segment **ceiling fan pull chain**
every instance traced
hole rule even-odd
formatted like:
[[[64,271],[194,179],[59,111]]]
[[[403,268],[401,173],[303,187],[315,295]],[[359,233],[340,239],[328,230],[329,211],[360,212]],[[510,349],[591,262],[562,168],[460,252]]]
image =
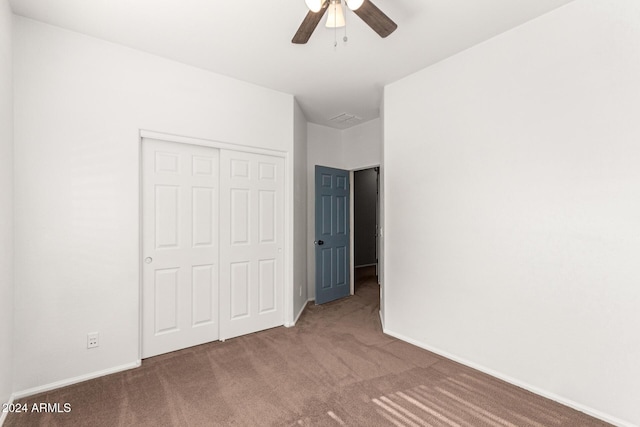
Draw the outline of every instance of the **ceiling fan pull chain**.
[[[345,24],[344,27],[344,31],[343,42],[346,43],[347,43],[348,39],[347,34],[347,17],[348,13],[345,13],[344,16],[344,20]],[[345,6],[345,12],[347,12],[348,7],[347,9]]]
[[[334,52],[337,48],[337,12],[336,10],[339,6],[337,2],[335,2],[329,7],[334,7],[334,15],[333,13],[334,21],[334,26],[333,24],[334,30]]]

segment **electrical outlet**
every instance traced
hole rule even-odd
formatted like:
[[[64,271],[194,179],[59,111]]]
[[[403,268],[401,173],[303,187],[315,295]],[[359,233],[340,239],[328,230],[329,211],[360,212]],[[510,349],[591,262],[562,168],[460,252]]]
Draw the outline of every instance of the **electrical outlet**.
[[[88,333],[87,336],[87,347],[88,349],[95,348],[99,346],[99,335],[98,331],[93,333]]]

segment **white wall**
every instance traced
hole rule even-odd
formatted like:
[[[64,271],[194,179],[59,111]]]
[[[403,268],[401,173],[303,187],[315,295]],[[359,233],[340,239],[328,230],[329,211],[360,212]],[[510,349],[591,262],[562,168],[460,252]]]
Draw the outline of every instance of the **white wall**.
[[[12,16],[8,0],[0,0],[0,404],[8,401],[12,391],[13,337],[13,316],[14,312],[13,299],[14,278],[13,269],[13,109],[12,86]]]
[[[293,292],[294,306],[293,310],[294,320],[298,317],[305,306],[308,299],[307,272],[307,123],[306,118],[298,103],[294,100],[294,170],[294,207],[295,211],[294,218],[294,269]]]
[[[339,130],[315,124],[309,123],[307,135],[308,150],[307,157],[308,162],[307,177],[307,207],[308,229],[307,262],[308,294],[310,299],[315,299],[315,250],[314,246],[315,234],[315,166],[318,165],[349,170],[360,169],[381,164],[382,150],[382,132],[380,119],[375,119],[344,130]]]
[[[138,360],[139,272],[139,151],[138,134],[141,129],[279,150],[292,157],[294,130],[293,97],[47,25],[17,17],[14,21],[15,108],[16,310],[16,358],[15,389],[21,391],[115,367],[128,366]],[[86,333],[100,331],[100,348],[86,350]]]
[[[383,137],[380,119],[375,119],[342,131],[342,149],[343,169],[354,170],[380,165],[382,156],[382,141]]]
[[[385,88],[385,190],[386,198],[385,299],[387,331],[494,373],[615,422],[640,424],[640,287],[638,283],[640,259],[640,83],[640,4],[635,0],[579,0]]]

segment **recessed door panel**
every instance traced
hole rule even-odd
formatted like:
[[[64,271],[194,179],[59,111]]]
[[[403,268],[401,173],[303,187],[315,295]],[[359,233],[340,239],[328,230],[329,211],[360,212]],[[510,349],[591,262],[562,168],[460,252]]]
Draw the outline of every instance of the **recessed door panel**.
[[[335,177],[336,183],[336,188],[343,191],[348,190],[348,175],[344,174],[346,175],[338,175]]]
[[[263,181],[274,181],[276,178],[276,165],[273,163],[259,163],[259,179]]]
[[[335,282],[336,286],[342,286],[347,284],[347,276],[348,272],[347,259],[347,247],[341,246],[336,248],[336,253],[335,264],[336,262],[335,275],[336,273]]]
[[[335,196],[336,210],[336,226],[335,233],[346,237],[349,220],[347,216],[348,208],[348,200],[346,196]]]
[[[333,216],[334,198],[329,195],[323,195],[320,202],[321,204],[321,216],[319,219],[321,227],[320,235],[324,236],[331,236],[332,232],[333,224]]]
[[[333,275],[334,268],[333,267],[334,258],[333,254],[334,250],[330,247],[325,248],[321,248],[321,255],[320,274],[321,276],[320,281],[322,289],[327,289],[331,288],[334,282]]]
[[[231,241],[232,245],[244,245],[249,244],[250,222],[250,192],[245,189],[233,188],[230,193],[231,203],[230,228],[231,230]]]
[[[176,151],[172,152],[155,151],[155,172],[160,174],[163,173],[168,173],[175,174],[179,173],[180,157],[181,153]]]
[[[214,244],[214,229],[217,212],[214,211],[215,207],[215,189],[211,188],[196,187],[192,189],[192,197],[193,207],[192,212],[193,218],[192,222],[193,226],[193,247],[206,246],[210,246]]]
[[[230,170],[230,174],[231,178],[249,178],[250,170],[250,164],[248,161],[241,159],[232,159],[230,165],[231,165]]]
[[[179,222],[179,215],[180,187],[176,186],[159,185],[155,187],[155,204],[157,208],[155,214],[155,240],[157,249],[162,249],[177,248],[179,244],[179,233],[180,229]]]
[[[214,161],[217,161],[212,157],[206,156],[192,156],[193,165],[193,169],[192,171],[193,175],[202,176],[213,176],[215,171]]]
[[[230,287],[231,292],[230,295],[231,318],[235,319],[249,315],[249,263],[245,262],[231,264]]]
[[[275,241],[277,217],[276,214],[276,192],[269,190],[264,190],[259,192],[259,239],[260,243],[271,243]]]
[[[154,318],[155,328],[155,333],[160,334],[178,330],[177,313],[178,315],[178,298],[179,280],[178,275],[179,269],[174,268],[172,269],[156,270],[155,275],[154,297],[155,303],[155,314]]]
[[[192,286],[193,326],[201,326],[210,324],[215,322],[218,310],[217,303],[218,305],[217,296],[213,292],[217,287],[213,281],[217,281],[217,276],[213,264],[208,265],[194,266],[192,269]]]
[[[321,174],[320,179],[320,185],[325,188],[328,189],[333,188],[333,176],[330,174]]]
[[[259,312],[262,313],[275,310],[276,306],[276,260],[272,259],[267,260],[259,260]]]

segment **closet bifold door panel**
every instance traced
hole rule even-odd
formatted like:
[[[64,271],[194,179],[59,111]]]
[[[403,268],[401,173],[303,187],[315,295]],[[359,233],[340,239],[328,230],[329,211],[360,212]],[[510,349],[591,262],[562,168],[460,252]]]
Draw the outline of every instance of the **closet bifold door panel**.
[[[220,175],[221,179],[220,218],[220,339],[226,339],[278,326],[284,325],[284,190],[284,158],[250,153],[220,150]]]
[[[146,358],[219,339],[219,179],[219,149],[150,139],[142,139],[142,170],[141,183],[142,205],[142,357]]]

